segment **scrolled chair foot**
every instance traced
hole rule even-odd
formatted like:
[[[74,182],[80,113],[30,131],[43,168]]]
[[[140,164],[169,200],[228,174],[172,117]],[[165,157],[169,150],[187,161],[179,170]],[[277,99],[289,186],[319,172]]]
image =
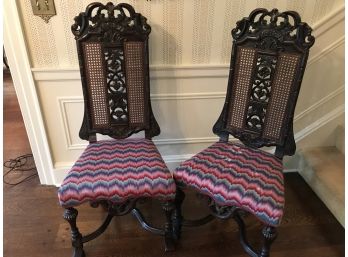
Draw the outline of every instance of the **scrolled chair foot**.
[[[73,253],[72,257],[85,257],[85,252],[84,254],[83,247],[82,236],[78,229],[76,224],[76,220],[78,215],[78,211],[74,208],[68,208],[64,210],[63,218],[70,224],[71,232],[71,237],[73,249]]]
[[[262,231],[263,239],[264,239],[263,244],[260,255],[260,257],[268,257],[270,256],[270,252],[271,244],[273,243],[277,236],[277,233],[276,228],[275,228],[271,226],[265,226]]]
[[[165,245],[165,252],[174,251],[175,249],[173,227],[172,219],[173,211],[175,207],[174,203],[172,201],[168,201],[164,203],[163,203],[162,207],[165,213],[166,217],[166,221],[164,229],[165,235],[164,233]]]

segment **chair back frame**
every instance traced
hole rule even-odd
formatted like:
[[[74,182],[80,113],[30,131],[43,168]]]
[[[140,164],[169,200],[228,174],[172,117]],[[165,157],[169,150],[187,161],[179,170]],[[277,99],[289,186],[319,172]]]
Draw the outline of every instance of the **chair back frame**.
[[[127,138],[134,133],[145,130],[145,138],[151,138],[159,134],[160,129],[152,111],[150,97],[149,62],[148,39],[151,29],[147,22],[145,17],[135,11],[131,5],[122,3],[115,5],[110,2],[105,5],[101,3],[92,3],[87,6],[86,10],[74,18],[75,22],[71,27],[72,32],[75,36],[84,98],[84,115],[82,124],[79,134],[80,138],[92,142],[96,141],[96,132],[117,139]]]
[[[285,155],[294,155],[296,147],[293,130],[293,116],[310,48],[314,43],[315,39],[311,34],[312,30],[306,23],[302,22],[298,12],[290,11],[280,13],[277,9],[269,10],[261,8],[253,11],[250,15],[237,22],[237,26],[232,31],[233,42],[229,77],[226,98],[222,112],[213,128],[213,132],[219,136],[221,141],[227,141],[230,134],[242,141],[245,145],[257,148],[265,146],[276,146],[276,156],[281,158]]]

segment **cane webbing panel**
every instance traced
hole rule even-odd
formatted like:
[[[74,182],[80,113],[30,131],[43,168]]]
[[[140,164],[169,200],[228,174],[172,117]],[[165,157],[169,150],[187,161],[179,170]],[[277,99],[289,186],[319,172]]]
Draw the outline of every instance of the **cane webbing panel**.
[[[237,51],[236,68],[234,75],[234,83],[232,87],[232,92],[230,101],[230,105],[228,119],[228,126],[234,128],[242,129],[244,128],[246,108],[248,104],[249,100],[249,91],[251,83],[251,80],[256,53],[254,49],[239,47]]]
[[[128,101],[129,123],[130,126],[135,126],[144,125],[145,121],[145,93],[144,86],[145,88],[144,67],[144,42],[130,42],[124,42],[125,63],[126,73],[126,79],[128,94]]]
[[[85,67],[86,73],[87,83],[89,94],[89,102],[93,124],[93,127],[97,128],[101,127],[105,127],[109,126],[109,112],[107,104],[107,89],[106,82],[104,74],[103,57],[102,48],[100,43],[91,42],[91,43],[83,43],[83,49],[85,61]]]
[[[284,119],[292,85],[296,74],[296,69],[299,63],[300,59],[300,55],[281,53],[278,58],[278,63],[276,69],[274,81],[273,81],[271,97],[269,105],[267,109],[267,113],[264,131],[264,137],[276,140],[280,140],[283,124]]]

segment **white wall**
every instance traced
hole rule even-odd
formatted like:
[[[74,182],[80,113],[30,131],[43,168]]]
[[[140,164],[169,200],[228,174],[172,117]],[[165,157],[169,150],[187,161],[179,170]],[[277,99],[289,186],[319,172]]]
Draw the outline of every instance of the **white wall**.
[[[152,30],[150,45],[151,51],[151,90],[154,112],[162,130],[161,134],[155,141],[168,164],[172,167],[217,140],[211,129],[221,110],[226,90],[231,42],[230,31],[237,19],[243,17],[256,7],[276,7],[281,10],[290,9],[298,11],[304,20],[314,28],[314,34],[317,38],[311,52],[296,111],[295,124],[296,137],[299,141],[299,147],[309,146],[317,139],[306,140],[306,144],[302,144],[308,136],[331,124],[334,128],[340,121],[344,111],[344,4],[343,0],[329,1],[325,0],[295,1],[271,1],[189,0],[133,0],[128,2],[135,6],[136,10],[148,17]],[[30,2],[18,0],[20,6],[27,44],[30,54],[33,73],[54,166],[52,173],[56,184],[60,183],[67,170],[78,157],[87,143],[77,138],[82,118],[82,94],[74,42],[70,29],[73,17],[80,12],[89,1],[56,0],[57,16],[53,17],[48,25],[40,18],[32,16]],[[320,133],[320,144],[333,144],[330,128]]]

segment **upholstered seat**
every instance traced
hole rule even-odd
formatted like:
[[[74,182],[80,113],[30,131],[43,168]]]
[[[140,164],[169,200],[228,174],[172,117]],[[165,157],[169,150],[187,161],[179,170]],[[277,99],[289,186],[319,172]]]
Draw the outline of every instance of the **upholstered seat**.
[[[140,138],[142,139],[104,140],[89,144],[81,156],[72,168],[62,184],[58,192],[60,203],[63,207],[69,207],[76,206],[87,201],[106,200],[112,202],[122,202],[130,198],[149,197],[157,198],[165,200],[173,199],[175,195],[175,184],[170,173],[156,147],[151,140]]]
[[[200,192],[209,196],[218,204],[224,206],[236,206],[253,214],[265,223],[274,226],[279,225],[283,214],[284,200],[284,190],[282,168],[282,161],[273,155],[258,149],[249,148],[243,145],[226,142],[217,142],[180,165],[174,173],[174,177],[178,184],[194,187]]]

